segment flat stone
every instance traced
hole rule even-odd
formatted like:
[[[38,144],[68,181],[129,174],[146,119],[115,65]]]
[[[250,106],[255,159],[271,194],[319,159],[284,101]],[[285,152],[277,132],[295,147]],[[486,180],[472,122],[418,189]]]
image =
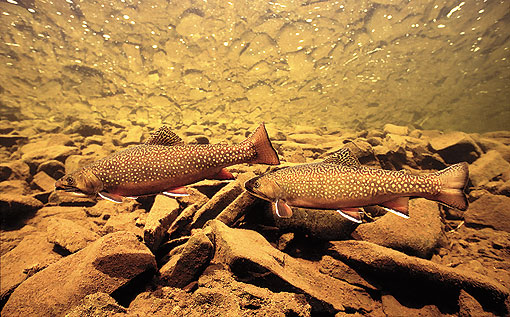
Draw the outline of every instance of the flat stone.
[[[0,145],[6,147],[10,147],[18,143],[19,142],[27,141],[29,137],[13,134],[0,134]]]
[[[8,316],[15,315],[26,315],[49,316],[62,315],[77,304],[87,295],[99,292],[110,294],[140,274],[148,270],[154,270],[156,266],[155,258],[147,247],[141,243],[132,233],[124,232],[117,232],[103,237],[75,254],[70,255],[51,265],[44,270],[37,273],[22,283],[12,294],[2,310],[2,315]]]
[[[51,177],[56,180],[64,176],[65,172],[65,167],[63,163],[59,161],[55,160],[50,160],[40,164],[38,167],[37,172],[41,172],[42,171],[49,175]]]
[[[76,147],[72,146],[58,145],[51,145],[53,146],[48,146],[31,150],[22,155],[22,160],[31,165],[37,166],[42,163],[49,160],[57,160],[63,162],[70,156],[79,154],[80,150]]]
[[[44,171],[40,171],[33,177],[32,184],[36,186],[39,189],[45,191],[51,191],[55,189],[55,180],[46,173]]]
[[[485,194],[475,201],[471,203],[464,215],[465,225],[477,227],[488,227],[503,231],[510,232],[510,198],[502,195]]]
[[[251,280],[259,285],[264,285],[264,279],[267,278],[265,286],[271,287],[280,284],[279,290],[283,287],[292,287],[324,304],[324,312],[334,313],[340,311],[364,309],[370,311],[372,303],[369,295],[362,289],[318,272],[314,265],[308,265],[274,248],[258,232],[242,229],[231,229],[221,222],[216,220],[211,220],[208,224],[215,247],[215,252],[212,263],[225,264],[229,266],[231,271],[245,280]]]
[[[180,206],[176,199],[163,195],[157,195],[146,219],[144,230],[144,243],[153,251],[158,249],[170,226],[179,214]]]
[[[222,211],[216,218],[218,220],[224,223],[228,226],[232,226],[247,212],[257,199],[257,198],[252,195],[246,191],[244,191]]]
[[[102,234],[106,234],[121,231],[127,231],[132,233],[139,237],[143,238],[143,228],[138,227],[136,224],[137,220],[140,216],[143,210],[139,209],[131,213],[122,213],[113,215],[109,217],[106,223],[103,227],[101,231]]]
[[[450,302],[457,303],[457,298],[453,298],[460,290],[464,290],[475,298],[485,307],[490,307],[498,314],[508,315],[507,303],[510,294],[509,290],[494,280],[483,275],[449,267],[418,258],[365,241],[339,241],[331,242],[330,252],[331,256],[342,261],[354,269],[362,276],[370,276],[372,281],[376,281],[384,287],[396,289],[409,296],[415,296],[415,300],[424,300],[420,296],[431,296],[445,303]],[[433,293],[427,292],[423,293],[423,290],[433,290]]]
[[[0,263],[1,270],[0,289],[0,301],[4,302],[14,289],[28,277],[25,271],[32,268],[36,268],[42,269],[59,260],[62,256],[53,251],[54,244],[48,242],[45,234],[40,232],[36,232],[28,235],[12,250],[1,256]]]
[[[92,231],[77,224],[70,220],[55,217],[49,219],[47,230],[48,241],[58,245],[72,253],[74,253],[82,249],[99,238],[99,235]]]
[[[484,154],[469,166],[469,176],[472,183],[475,187],[478,187],[489,182],[491,180],[505,173],[510,173],[510,165],[496,150],[492,150]]]
[[[404,136],[409,134],[409,128],[406,126],[400,126],[391,124],[387,123],[389,124],[385,124],[383,129],[384,133],[390,134],[394,134]]]
[[[425,258],[429,258],[439,245],[442,233],[442,223],[439,208],[437,203],[423,198],[409,200],[409,219],[405,219],[389,212],[374,222],[359,225],[353,233],[354,236],[363,240],[404,252],[404,253]]]
[[[2,181],[10,179],[15,179],[26,180],[30,175],[30,167],[24,162],[20,160],[15,160],[8,162],[0,164],[0,180]]]
[[[196,280],[208,264],[213,254],[214,246],[207,236],[200,230],[196,230],[192,235],[188,241],[183,247],[181,252],[172,256],[168,262],[160,269],[161,281],[163,285],[175,287],[184,287],[194,280]]]
[[[471,163],[475,161],[479,157],[482,152],[481,150],[474,140],[468,134],[461,132],[451,132],[430,139],[429,143],[431,148],[435,151],[439,153],[446,163],[451,164],[458,163],[464,161]]]
[[[110,295],[102,292],[99,292],[85,296],[79,304],[70,310],[64,315],[67,317],[98,316],[110,316],[116,314],[126,313],[127,309],[118,304]]]
[[[33,214],[39,209],[43,207],[42,202],[36,199],[29,196],[6,194],[0,194],[0,216],[2,220],[8,223],[11,223],[27,217]]]

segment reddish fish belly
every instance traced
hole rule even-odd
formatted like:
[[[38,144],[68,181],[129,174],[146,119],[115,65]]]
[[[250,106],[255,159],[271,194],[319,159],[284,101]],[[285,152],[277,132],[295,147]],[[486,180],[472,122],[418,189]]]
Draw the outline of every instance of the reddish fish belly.
[[[310,208],[315,209],[337,209],[344,208],[361,207],[365,206],[382,204],[383,203],[399,197],[410,196],[422,196],[423,194],[417,193],[413,195],[409,194],[389,194],[372,197],[369,199],[353,199],[345,198],[331,199],[309,198],[302,198],[304,197],[285,199],[288,205],[296,207]]]
[[[125,196],[140,196],[156,194],[193,183],[204,179],[211,178],[220,172],[223,167],[216,167],[205,170],[203,170],[176,177],[171,177],[158,180],[134,183],[127,183],[104,188],[104,190],[110,193]]]

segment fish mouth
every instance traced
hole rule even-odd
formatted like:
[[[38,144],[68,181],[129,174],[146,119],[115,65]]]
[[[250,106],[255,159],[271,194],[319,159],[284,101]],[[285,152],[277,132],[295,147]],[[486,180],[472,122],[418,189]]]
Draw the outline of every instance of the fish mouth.
[[[89,195],[79,189],[75,187],[63,184],[59,182],[56,182],[55,185],[55,190],[57,191],[64,192],[74,195],[72,196],[85,197],[89,196]]]
[[[257,189],[257,188],[261,187],[258,181],[261,177],[262,176],[257,176],[245,182],[244,186],[247,191],[254,196],[255,196],[261,199],[269,201],[273,201],[259,192]]]

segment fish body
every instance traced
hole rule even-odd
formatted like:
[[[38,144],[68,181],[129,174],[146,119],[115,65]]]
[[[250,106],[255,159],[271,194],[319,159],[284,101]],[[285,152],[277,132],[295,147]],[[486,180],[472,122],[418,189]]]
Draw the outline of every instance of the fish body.
[[[271,144],[264,126],[260,125],[248,138],[239,144],[234,145],[218,144],[186,144],[165,126],[156,131],[144,144],[128,148],[97,161],[71,174],[65,176],[56,182],[56,188],[82,195],[91,195],[98,194],[105,198],[115,201],[121,201],[122,197],[133,197],[163,193],[178,195],[186,194],[184,186],[205,179],[233,179],[232,175],[224,167],[244,163],[279,164],[279,159]]]
[[[292,211],[289,206],[319,209],[331,209],[338,210],[341,214],[354,221],[360,222],[359,208],[370,205],[380,205],[388,210],[405,217],[408,217],[408,197],[422,197],[440,202],[449,206],[463,210],[467,209],[467,200],[462,190],[466,184],[468,176],[467,163],[460,163],[449,167],[441,171],[420,176],[411,174],[404,171],[391,171],[362,166],[346,147],[322,162],[299,165],[276,170],[254,178],[245,183],[245,188],[252,194],[266,200],[274,202],[279,216],[288,217],[292,215]]]

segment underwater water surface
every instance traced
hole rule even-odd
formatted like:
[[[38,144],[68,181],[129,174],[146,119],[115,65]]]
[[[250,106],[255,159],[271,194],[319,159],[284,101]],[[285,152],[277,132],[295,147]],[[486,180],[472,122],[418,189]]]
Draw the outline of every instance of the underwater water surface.
[[[385,0],[363,1],[186,1],[91,1],[7,0],[0,3],[0,90],[0,116],[15,120],[44,118],[53,122],[63,122],[66,117],[103,118],[113,121],[129,121],[142,125],[170,122],[176,124],[241,122],[247,119],[253,122],[265,121],[287,126],[299,124],[336,128],[380,128],[387,123],[430,129],[482,132],[507,129],[510,121],[510,1],[399,1]]]

